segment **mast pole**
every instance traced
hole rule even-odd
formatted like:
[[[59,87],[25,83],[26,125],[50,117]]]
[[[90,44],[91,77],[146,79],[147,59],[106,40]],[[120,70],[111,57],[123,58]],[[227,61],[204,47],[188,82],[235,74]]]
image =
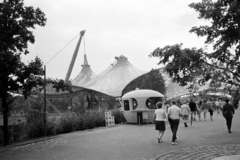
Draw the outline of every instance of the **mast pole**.
[[[74,52],[70,65],[68,69],[68,71],[65,79],[65,83],[68,83],[69,81],[69,77],[70,79],[71,74],[75,61],[77,57],[78,52],[81,42],[83,35],[84,37],[85,30],[82,30],[80,33],[80,37]]]

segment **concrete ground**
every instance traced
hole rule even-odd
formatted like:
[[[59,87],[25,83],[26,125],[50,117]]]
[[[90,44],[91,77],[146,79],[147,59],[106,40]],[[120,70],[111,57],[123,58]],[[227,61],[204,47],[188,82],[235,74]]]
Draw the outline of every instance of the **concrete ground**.
[[[32,141],[6,147],[0,147],[0,160],[50,160],[54,159],[61,160],[135,160],[156,159],[160,160],[171,159],[187,160],[194,159],[198,160],[203,159],[226,160],[240,159],[240,110],[237,110],[233,118],[232,133],[228,133],[225,120],[222,115],[215,112],[213,121],[210,122],[209,115],[207,121],[194,121],[192,126],[184,127],[182,119],[178,132],[178,145],[171,145],[171,138],[172,134],[168,123],[166,124],[167,129],[163,138],[164,142],[159,144],[157,141],[157,132],[155,129],[153,124],[143,125],[128,124],[118,125],[114,127],[105,127],[92,130],[61,135],[54,137]]]

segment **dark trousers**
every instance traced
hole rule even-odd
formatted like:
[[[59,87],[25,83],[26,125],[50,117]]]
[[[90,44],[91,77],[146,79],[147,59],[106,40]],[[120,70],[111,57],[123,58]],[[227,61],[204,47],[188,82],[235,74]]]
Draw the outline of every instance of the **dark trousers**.
[[[172,142],[176,142],[175,141],[177,138],[176,137],[179,124],[179,119],[171,119],[170,123],[169,121],[171,129],[173,134],[172,138]]]
[[[226,118],[226,122],[228,130],[229,131],[231,131],[232,119],[234,117],[224,117]]]

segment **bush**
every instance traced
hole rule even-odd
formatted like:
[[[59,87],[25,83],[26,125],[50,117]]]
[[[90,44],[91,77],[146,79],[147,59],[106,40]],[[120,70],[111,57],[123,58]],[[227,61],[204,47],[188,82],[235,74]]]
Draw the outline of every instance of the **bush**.
[[[57,131],[59,127],[59,122],[55,119],[57,118],[53,118],[49,120],[48,119],[47,126],[47,135],[56,135],[57,133]]]
[[[12,142],[21,141],[27,138],[26,129],[26,124],[24,123],[20,123],[16,124],[10,127],[9,129],[10,133],[9,133],[10,135],[10,139],[11,137],[10,142]]]
[[[94,116],[95,118],[95,123],[96,127],[100,127],[105,126],[105,113],[101,110],[97,110]]]
[[[81,117],[77,117],[75,127],[76,131],[83,130],[84,130],[84,121]]]
[[[83,119],[83,121],[84,123],[83,122],[84,129],[91,129],[96,127],[100,127],[105,125],[105,119],[104,114],[102,110],[87,110],[89,111],[85,112],[86,113],[82,115]]]
[[[98,109],[94,110],[87,110],[83,113],[74,114],[61,117],[58,121],[56,118],[52,118],[52,119],[47,121],[47,135],[54,135],[76,131],[84,130],[89,129],[93,129],[93,128],[105,126],[105,110],[101,110]],[[11,130],[10,134],[12,139],[16,141],[22,140],[26,138],[32,139],[30,138],[38,138],[44,136],[44,124],[42,119],[42,115],[35,111],[30,111],[32,112],[28,112],[27,118],[27,122],[26,124],[20,123],[19,125],[15,125]],[[122,113],[122,112],[117,109],[115,109],[111,111],[111,112],[115,119],[115,124],[119,124],[122,122],[126,122],[126,121]],[[0,131],[0,143],[4,142],[3,141],[3,134],[1,130]]]
[[[84,121],[83,125],[83,129],[91,129],[96,127],[95,124],[95,118],[91,112],[86,112],[83,116],[82,114],[83,118],[83,123]]]
[[[112,116],[114,116],[115,122],[115,124],[121,124],[122,122],[126,122],[126,120],[121,111],[118,110],[120,109],[115,109],[111,111]]]
[[[84,130],[88,129],[92,129],[98,127],[105,126],[105,119],[103,111],[99,110],[89,110],[84,113],[76,115],[67,116],[63,117],[59,120],[58,127],[55,128],[56,132],[56,134],[67,133],[74,131]]]
[[[27,129],[27,134],[28,138],[38,138],[44,136],[44,126],[42,122],[43,121],[36,121],[33,123],[28,123],[27,125],[28,131]]]
[[[62,117],[59,122],[59,128],[58,132],[63,133],[68,133],[74,131],[75,131],[75,127],[74,127],[76,124],[76,117],[74,116],[65,116],[67,117]]]

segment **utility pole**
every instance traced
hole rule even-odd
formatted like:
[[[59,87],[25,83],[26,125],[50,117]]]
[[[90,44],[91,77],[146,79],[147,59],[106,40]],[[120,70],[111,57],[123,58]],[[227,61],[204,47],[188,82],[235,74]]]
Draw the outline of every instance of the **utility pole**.
[[[46,65],[44,65],[44,112],[43,110],[44,114],[43,112],[44,116],[43,114],[44,128],[44,136],[48,135],[47,134],[47,123],[46,125],[47,121],[46,108]]]
[[[46,66],[59,52],[55,55],[55,56],[50,59],[44,66],[44,85],[43,83],[44,89],[44,110],[43,112],[44,116],[43,114],[44,128],[44,134],[46,137],[47,133],[47,119],[46,106],[47,108],[46,103],[46,83],[47,85],[46,78]],[[82,30],[80,33],[80,37],[76,48],[69,68],[67,74],[65,81],[67,83],[69,80],[72,70],[74,64],[76,59],[77,55],[80,45],[82,38],[85,32],[85,30]],[[64,49],[66,47],[65,45]]]

